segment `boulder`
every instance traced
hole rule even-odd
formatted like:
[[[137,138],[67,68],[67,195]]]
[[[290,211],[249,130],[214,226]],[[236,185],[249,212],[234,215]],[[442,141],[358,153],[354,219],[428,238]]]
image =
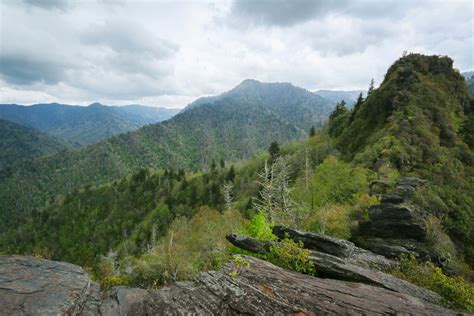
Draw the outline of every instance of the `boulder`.
[[[72,264],[39,259],[33,257],[17,256],[0,256],[0,315],[97,315],[100,303],[100,297],[99,286],[91,280],[88,274],[80,267]]]
[[[117,286],[108,291],[105,296],[100,306],[100,315],[105,316],[116,316],[129,315],[132,305],[138,302],[141,302],[146,295],[147,291],[143,289],[135,288],[131,288],[123,286]]]

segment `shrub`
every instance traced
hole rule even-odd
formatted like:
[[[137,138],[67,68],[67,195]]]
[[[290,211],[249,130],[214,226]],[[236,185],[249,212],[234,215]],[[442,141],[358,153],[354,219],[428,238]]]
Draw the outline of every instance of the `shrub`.
[[[351,234],[350,227],[350,222],[347,210],[345,206],[334,204],[329,204],[312,213],[306,221],[304,228],[306,230],[319,233],[324,234],[338,238],[346,239],[350,238]]]
[[[273,224],[268,221],[266,211],[262,210],[256,213],[251,219],[245,227],[243,232],[247,235],[254,238],[262,240],[273,240],[277,237],[272,233]]]
[[[434,266],[431,262],[419,263],[414,256],[402,256],[400,260],[400,268],[392,273],[396,276],[402,278],[410,282],[433,291],[439,294],[443,297],[446,306],[461,309],[470,312],[474,312],[474,285],[467,282],[460,277],[449,277],[442,272],[441,268]]]
[[[304,274],[315,275],[316,271],[314,263],[310,258],[310,251],[306,249],[303,249],[303,242],[296,243],[295,241],[286,238],[270,247],[270,252],[266,255],[266,259],[274,264],[283,268],[287,269]]]

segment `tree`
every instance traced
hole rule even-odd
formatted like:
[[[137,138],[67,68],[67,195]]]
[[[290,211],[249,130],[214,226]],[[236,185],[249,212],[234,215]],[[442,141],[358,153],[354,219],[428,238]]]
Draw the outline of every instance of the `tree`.
[[[310,128],[309,137],[314,137],[316,135],[316,131],[314,126],[313,126]]]
[[[233,182],[236,176],[236,173],[233,165],[232,164],[227,174],[226,179],[227,181],[232,182]]]
[[[279,157],[281,152],[278,144],[275,140],[274,142],[272,142],[269,149],[270,157],[270,162],[272,163]]]
[[[337,103],[337,104],[334,111],[330,114],[330,120],[334,120],[334,119],[342,114],[346,113],[348,110],[346,106],[346,102],[343,100],[339,103]]]
[[[216,163],[214,159],[213,159],[210,166],[211,172],[215,172],[216,168]]]
[[[356,114],[360,108],[360,107],[364,101],[364,99],[361,92],[359,95],[357,100],[352,111],[350,119],[351,123],[354,119]]]
[[[223,159],[221,157],[220,162],[220,166],[222,170],[225,166],[225,163]]]
[[[297,206],[290,197],[291,189],[289,185],[290,176],[288,163],[286,157],[277,157],[273,164],[269,165],[265,162],[264,168],[258,175],[258,183],[261,187],[258,198],[254,201],[254,207],[260,212],[265,212],[267,215],[270,223],[282,224],[294,226],[298,227],[300,222]]]
[[[233,195],[232,197],[233,184],[230,182],[226,182],[221,188],[221,193],[224,199],[225,204],[225,208],[227,211],[231,211],[232,209]]]
[[[368,97],[373,91],[374,89],[374,79],[372,78],[370,83],[369,86],[367,94]]]

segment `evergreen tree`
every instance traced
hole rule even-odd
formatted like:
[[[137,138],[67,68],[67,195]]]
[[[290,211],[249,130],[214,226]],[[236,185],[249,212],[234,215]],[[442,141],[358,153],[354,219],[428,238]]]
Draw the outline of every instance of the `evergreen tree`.
[[[370,83],[369,86],[367,96],[368,96],[373,92],[374,88],[374,79],[372,78]]]
[[[220,166],[222,170],[225,166],[225,163],[223,159],[221,157],[220,162]]]
[[[232,164],[227,174],[226,179],[227,181],[232,182],[234,181],[236,175],[235,170],[233,165]]]
[[[360,108],[363,103],[364,103],[364,99],[361,92],[359,95],[357,100],[355,104],[351,114],[350,121],[352,122],[356,114]]]
[[[309,137],[314,137],[316,133],[315,127],[313,126],[310,128]]]
[[[270,157],[270,161],[273,162],[280,156],[280,148],[277,142],[275,141],[273,142],[272,142],[269,149]]]
[[[213,159],[210,166],[211,172],[215,172],[216,168],[216,163],[214,159]]]

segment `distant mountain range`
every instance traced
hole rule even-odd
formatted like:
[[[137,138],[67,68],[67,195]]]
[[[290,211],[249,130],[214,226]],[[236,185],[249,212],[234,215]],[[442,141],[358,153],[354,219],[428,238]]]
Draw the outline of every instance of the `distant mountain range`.
[[[363,90],[351,90],[347,91],[339,90],[318,90],[314,92],[314,93],[326,99],[335,102],[333,103],[338,103],[342,101],[343,100],[345,101],[348,108],[352,108],[361,92],[362,93],[364,97],[367,93],[367,91]]]
[[[262,150],[266,150],[272,141],[287,142],[305,138],[311,126],[322,126],[334,107],[334,103],[304,89],[296,87],[288,83],[263,83],[253,80],[246,80],[232,90],[215,97],[197,100],[183,111],[172,118],[161,123],[148,125],[130,133],[122,134],[80,149],[67,151],[57,155],[30,159],[0,173],[0,222],[4,213],[13,208],[27,210],[34,206],[42,206],[47,199],[60,193],[70,192],[87,185],[94,185],[107,182],[126,175],[141,168],[182,168],[189,169],[209,166],[212,160],[238,160],[247,158]],[[104,110],[108,107],[94,105],[87,108]]]
[[[95,143],[100,140],[119,134],[135,130],[145,125],[162,121],[170,118],[179,112],[179,109],[170,109],[137,105],[119,106],[108,106],[98,103],[94,103],[88,106],[75,106],[53,103],[48,104],[37,104],[30,106],[24,106],[13,104],[0,104],[0,118],[11,121],[28,128],[33,128],[56,137],[74,145],[86,145]]]

